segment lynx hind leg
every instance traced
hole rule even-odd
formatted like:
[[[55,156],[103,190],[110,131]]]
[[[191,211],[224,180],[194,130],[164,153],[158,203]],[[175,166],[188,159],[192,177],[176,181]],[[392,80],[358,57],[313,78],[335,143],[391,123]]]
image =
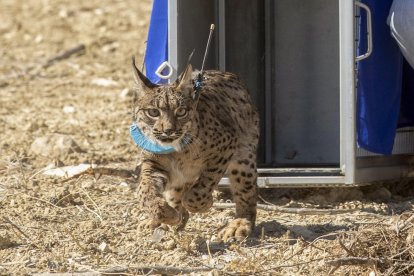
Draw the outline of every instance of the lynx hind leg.
[[[257,176],[255,156],[249,154],[251,158],[243,159],[231,162],[228,169],[228,174],[230,181],[230,186],[234,201],[236,205],[236,218],[232,221],[219,233],[219,237],[226,242],[229,240],[234,238],[239,241],[245,239],[251,232],[254,227],[256,218],[257,190]]]
[[[206,212],[210,209],[213,204],[213,198],[212,193],[214,184],[208,182],[208,178],[201,176],[198,182],[193,185],[183,196],[183,205],[185,209],[192,213],[202,213]]]

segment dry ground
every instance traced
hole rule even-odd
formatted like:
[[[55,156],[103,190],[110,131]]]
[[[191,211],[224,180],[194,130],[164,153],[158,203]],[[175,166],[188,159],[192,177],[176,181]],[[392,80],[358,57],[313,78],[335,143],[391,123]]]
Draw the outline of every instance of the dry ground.
[[[82,272],[91,275],[122,273],[128,275],[159,273],[169,274],[252,275],[366,275],[370,273],[394,275],[414,275],[413,224],[413,207],[412,184],[361,189],[294,191],[284,190],[262,191],[265,206],[271,204],[288,209],[272,211],[260,209],[256,230],[253,237],[241,243],[223,244],[216,241],[215,234],[226,222],[234,210],[214,208],[207,214],[193,216],[184,232],[141,233],[136,230],[142,216],[136,207],[133,182],[119,177],[104,176],[97,180],[87,176],[62,183],[60,179],[43,175],[41,170],[47,166],[76,165],[82,163],[94,163],[102,166],[134,169],[136,150],[129,137],[128,128],[130,121],[130,97],[127,90],[131,85],[130,56],[136,54],[138,62],[142,62],[151,4],[149,0],[100,1],[60,0],[1,0],[0,5],[0,275],[14,275],[53,272]],[[30,147],[36,138],[52,135],[61,139],[73,139],[71,149],[38,152]],[[46,62],[58,54],[81,44],[85,48],[70,57],[56,62]],[[295,214],[296,208],[327,210],[326,214],[313,215]],[[217,199],[227,201],[226,193],[220,193]],[[337,210],[348,210],[342,214]]]

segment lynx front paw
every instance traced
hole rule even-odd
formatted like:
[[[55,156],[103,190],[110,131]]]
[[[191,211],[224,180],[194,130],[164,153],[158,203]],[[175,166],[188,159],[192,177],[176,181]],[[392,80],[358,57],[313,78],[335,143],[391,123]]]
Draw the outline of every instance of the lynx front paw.
[[[218,237],[225,242],[227,242],[233,239],[240,241],[244,240],[247,236],[249,236],[252,230],[252,223],[248,220],[244,218],[239,218],[232,221],[223,229],[219,232]]]
[[[138,230],[140,231],[151,230],[151,231],[155,229],[161,225],[162,224],[158,221],[153,219],[146,219],[142,221],[138,224]]]

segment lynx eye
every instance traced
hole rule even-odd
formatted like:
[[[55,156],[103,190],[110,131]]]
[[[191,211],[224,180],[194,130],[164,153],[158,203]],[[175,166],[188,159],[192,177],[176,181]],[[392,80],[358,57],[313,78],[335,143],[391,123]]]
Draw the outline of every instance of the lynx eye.
[[[188,109],[182,108],[178,108],[176,111],[176,116],[179,117],[184,117],[186,116],[188,111],[186,110]]]
[[[159,117],[160,115],[160,111],[157,109],[147,109],[145,112],[147,116],[154,118]]]

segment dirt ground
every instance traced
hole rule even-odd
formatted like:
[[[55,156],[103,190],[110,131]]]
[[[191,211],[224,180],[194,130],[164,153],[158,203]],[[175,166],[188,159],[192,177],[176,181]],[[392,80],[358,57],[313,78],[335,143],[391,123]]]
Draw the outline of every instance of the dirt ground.
[[[135,54],[138,64],[142,64],[151,6],[151,0],[98,1],[62,0],[1,0],[0,8],[0,275],[25,275],[55,273],[65,275],[121,275],[162,274],[215,275],[414,275],[413,183],[408,182],[357,189],[276,190],[262,190],[256,230],[251,238],[239,243],[224,244],[216,240],[217,230],[224,226],[234,211],[230,208],[214,208],[206,214],[192,216],[185,230],[150,233],[137,231],[137,225],[143,217],[136,205],[134,181],[120,177],[104,176],[98,178],[84,176],[62,183],[62,178],[43,175],[45,168],[94,163],[105,167],[133,169],[136,163],[137,150],[129,136],[131,96],[129,90],[131,86],[130,57]],[[229,196],[223,191],[217,195],[217,202],[228,202]],[[60,59],[60,53],[78,47],[73,55]]]

